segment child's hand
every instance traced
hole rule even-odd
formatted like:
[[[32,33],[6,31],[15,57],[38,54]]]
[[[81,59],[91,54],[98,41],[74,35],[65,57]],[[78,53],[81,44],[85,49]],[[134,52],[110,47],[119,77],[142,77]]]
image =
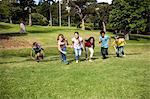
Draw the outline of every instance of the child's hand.
[[[60,51],[64,54],[66,54],[68,53],[64,51]]]

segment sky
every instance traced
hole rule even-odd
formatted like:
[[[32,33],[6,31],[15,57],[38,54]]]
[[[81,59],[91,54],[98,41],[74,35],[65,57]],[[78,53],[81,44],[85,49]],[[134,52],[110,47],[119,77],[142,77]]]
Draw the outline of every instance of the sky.
[[[111,4],[112,0],[96,0],[99,2],[109,2],[107,3]],[[33,0],[37,3],[38,3],[39,0]]]

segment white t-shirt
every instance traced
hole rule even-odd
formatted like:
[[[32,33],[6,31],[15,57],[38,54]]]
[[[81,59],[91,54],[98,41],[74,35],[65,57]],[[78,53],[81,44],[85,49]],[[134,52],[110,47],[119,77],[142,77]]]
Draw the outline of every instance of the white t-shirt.
[[[73,45],[75,49],[79,49],[82,48],[82,41],[83,41],[82,37],[79,37],[77,40],[74,36],[72,39],[72,42],[75,42],[73,44],[75,45]]]

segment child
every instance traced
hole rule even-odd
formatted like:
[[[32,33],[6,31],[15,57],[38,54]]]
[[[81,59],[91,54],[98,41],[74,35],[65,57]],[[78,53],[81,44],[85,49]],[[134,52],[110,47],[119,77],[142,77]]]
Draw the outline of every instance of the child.
[[[83,46],[83,41],[82,37],[80,37],[78,32],[76,32],[75,31],[74,36],[72,39],[73,47],[74,47],[75,55],[76,63],[80,62],[79,61],[79,59],[81,55],[83,48],[82,50]]]
[[[125,56],[124,53],[124,45],[126,44],[125,39],[117,36],[116,38],[115,36],[115,41],[113,43],[114,48],[116,51],[116,53],[117,57],[121,56]]]
[[[86,39],[84,45],[85,45],[86,59],[87,61],[88,57],[88,49],[90,52],[90,56],[89,61],[91,62],[93,60],[91,60],[93,56],[94,53],[95,41],[94,37],[90,37],[87,41]]]
[[[110,37],[105,35],[105,33],[106,32],[102,31],[100,33],[100,39],[99,43],[101,43],[101,52],[103,59],[106,59],[108,55],[108,51],[109,41]]]
[[[37,62],[39,62],[41,58],[42,60],[44,56],[43,50],[45,50],[36,42],[33,43],[32,52],[33,50],[35,54],[35,58]],[[32,54],[32,53],[31,52],[31,54]]]
[[[58,48],[58,49],[60,52],[61,57],[63,62],[67,65],[69,64],[66,57],[67,52],[66,51],[66,45],[68,45],[68,41],[64,38],[63,34],[59,34],[57,38]]]

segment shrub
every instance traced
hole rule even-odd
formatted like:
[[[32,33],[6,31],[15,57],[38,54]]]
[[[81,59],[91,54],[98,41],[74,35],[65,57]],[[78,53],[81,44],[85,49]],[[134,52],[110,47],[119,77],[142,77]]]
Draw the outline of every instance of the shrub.
[[[32,21],[33,25],[42,25],[43,26],[48,25],[48,21],[47,18],[42,15],[38,13],[32,13]]]

